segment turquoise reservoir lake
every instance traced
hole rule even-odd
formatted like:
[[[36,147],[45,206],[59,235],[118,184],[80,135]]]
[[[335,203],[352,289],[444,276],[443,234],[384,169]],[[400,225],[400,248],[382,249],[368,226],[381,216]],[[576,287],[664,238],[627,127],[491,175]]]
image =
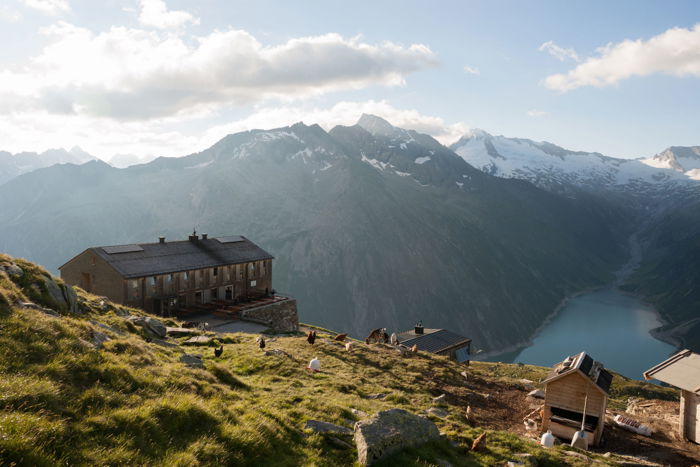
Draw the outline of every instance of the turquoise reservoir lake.
[[[513,353],[510,354],[512,361],[545,366],[551,366],[568,356],[584,351],[609,368],[632,379],[643,379],[642,372],[665,359],[676,350],[673,346],[652,337],[649,331],[661,324],[654,310],[636,297],[625,294],[613,288],[587,293],[570,299],[560,311],[540,332],[534,339],[532,345],[523,349],[513,357]]]

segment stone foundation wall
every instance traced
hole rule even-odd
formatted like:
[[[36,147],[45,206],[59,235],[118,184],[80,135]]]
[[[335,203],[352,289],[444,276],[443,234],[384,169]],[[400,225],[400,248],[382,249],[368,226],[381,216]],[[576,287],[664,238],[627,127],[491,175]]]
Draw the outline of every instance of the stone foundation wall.
[[[273,331],[281,333],[294,332],[298,331],[298,319],[296,299],[288,299],[284,301],[263,306],[241,312],[241,319],[261,323],[268,325]]]

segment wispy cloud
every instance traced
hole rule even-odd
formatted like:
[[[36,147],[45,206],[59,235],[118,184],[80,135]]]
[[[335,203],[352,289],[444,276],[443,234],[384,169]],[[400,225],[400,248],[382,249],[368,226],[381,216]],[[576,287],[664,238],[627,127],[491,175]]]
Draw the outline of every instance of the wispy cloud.
[[[70,11],[70,7],[67,0],[22,0],[22,2],[25,6],[50,15],[57,15],[66,12]]]
[[[436,65],[436,57],[429,47],[419,44],[404,46],[388,42],[369,44],[335,34],[291,39],[279,45],[264,46],[251,34],[242,30],[215,31],[206,36],[196,38],[116,26],[100,34],[62,21],[42,31],[50,41],[40,54],[17,66],[0,70],[0,113],[34,110],[46,110],[54,113],[87,115],[125,120],[163,118],[187,112],[192,113],[227,105],[248,104],[271,98],[289,101],[339,90],[358,89],[373,85],[401,86],[407,74]]]
[[[527,112],[527,116],[534,118],[541,117],[548,115],[549,113],[546,111],[536,109],[532,109]]]
[[[466,73],[477,75],[481,74],[480,73],[480,70],[477,68],[468,66],[464,66],[463,69]]]
[[[700,77],[700,24],[696,24],[692,29],[673,28],[647,40],[627,40],[617,43],[611,43],[597,50],[598,56],[587,59],[565,74],[556,74],[548,76],[544,82],[546,87],[563,92],[569,91],[584,86],[604,87],[614,85],[625,79],[637,76],[644,76],[660,73],[681,77],[687,76]]]
[[[549,41],[542,44],[539,49],[541,51],[545,51],[559,60],[564,61],[570,59],[577,62],[580,61],[579,56],[573,48],[564,48],[557,45],[552,41]]]
[[[141,10],[138,19],[141,24],[161,29],[168,29],[181,27],[188,23],[199,24],[199,19],[188,12],[180,10],[168,10],[167,6],[164,0],[140,0]]]

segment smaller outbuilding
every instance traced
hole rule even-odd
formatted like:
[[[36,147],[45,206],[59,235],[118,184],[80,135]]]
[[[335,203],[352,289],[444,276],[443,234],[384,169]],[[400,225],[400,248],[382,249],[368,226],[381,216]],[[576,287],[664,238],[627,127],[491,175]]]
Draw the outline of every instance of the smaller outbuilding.
[[[447,356],[451,359],[462,363],[469,362],[471,339],[448,330],[442,329],[434,329],[424,328],[422,323],[418,323],[413,330],[402,332],[397,335],[398,341],[402,344],[408,347],[416,346],[418,350],[424,351]]]
[[[609,391],[613,376],[607,371],[601,363],[594,360],[583,351],[577,355],[571,356],[554,366],[552,370],[543,381],[545,385],[545,401],[542,428],[542,433],[551,430],[552,434],[562,439],[571,440],[576,432],[580,430],[583,421],[589,445],[599,445],[603,432]]]
[[[679,388],[681,392],[680,399],[679,433],[684,438],[696,443],[700,442],[700,398],[700,355],[685,349],[675,354],[666,360],[643,373],[644,378],[648,380],[655,379]]]

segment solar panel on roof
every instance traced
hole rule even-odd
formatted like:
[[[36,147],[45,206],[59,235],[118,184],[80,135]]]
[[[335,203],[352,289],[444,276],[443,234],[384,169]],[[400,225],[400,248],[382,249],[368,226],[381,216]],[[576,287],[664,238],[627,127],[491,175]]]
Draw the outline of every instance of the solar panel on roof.
[[[134,252],[145,251],[138,245],[132,244],[130,245],[108,246],[102,248],[105,253],[110,254],[114,254]]]
[[[224,237],[217,237],[216,240],[223,244],[240,242],[244,241],[244,238],[240,236],[228,236]]]

